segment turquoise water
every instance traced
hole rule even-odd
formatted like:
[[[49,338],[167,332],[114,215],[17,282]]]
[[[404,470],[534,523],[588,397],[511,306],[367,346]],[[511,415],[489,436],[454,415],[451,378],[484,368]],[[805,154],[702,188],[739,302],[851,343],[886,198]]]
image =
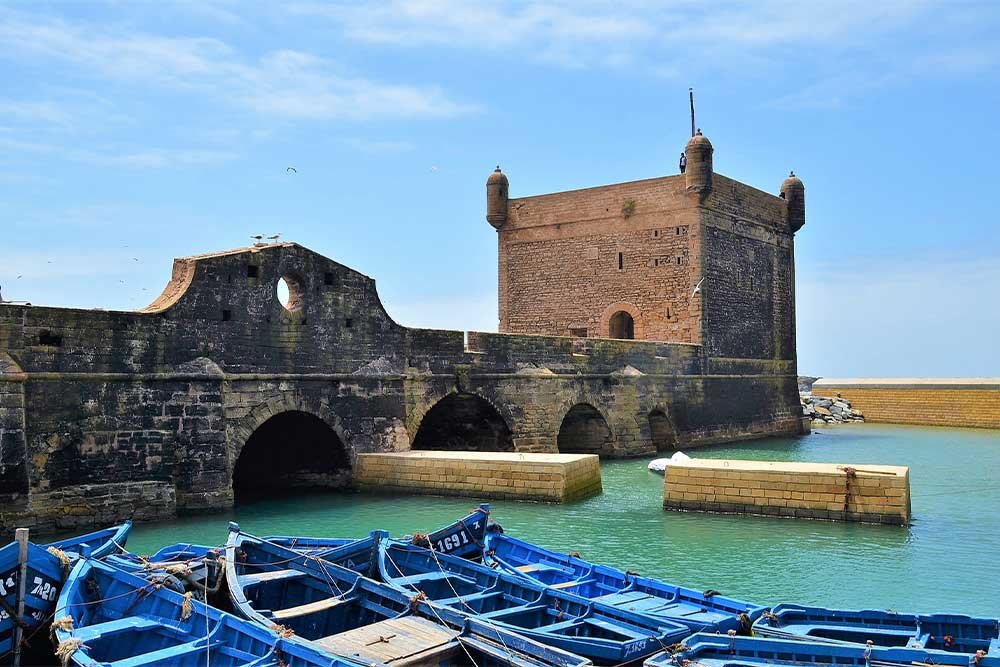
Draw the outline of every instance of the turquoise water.
[[[511,534],[560,550],[577,551],[590,560],[608,562],[670,581],[767,604],[785,601],[833,606],[952,611],[1000,617],[1000,431],[872,425],[832,426],[799,439],[772,439],[739,445],[696,450],[697,457],[910,465],[913,519],[911,527],[867,526],[831,522],[668,512],[661,509],[662,477],[646,471],[647,459],[604,463],[604,494],[570,505],[493,502],[493,515]],[[394,535],[428,530],[459,517],[477,502],[473,499],[337,494],[287,498],[240,506],[233,513],[136,526],[128,545],[135,551],[146,554],[169,542],[189,541],[218,544],[225,540],[227,519],[236,519],[246,531],[261,534],[364,536],[373,528],[388,528]]]

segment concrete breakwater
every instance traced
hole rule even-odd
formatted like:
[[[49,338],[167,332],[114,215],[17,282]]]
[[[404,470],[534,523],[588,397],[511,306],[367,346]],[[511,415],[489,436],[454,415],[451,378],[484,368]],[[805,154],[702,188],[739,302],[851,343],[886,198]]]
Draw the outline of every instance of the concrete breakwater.
[[[846,379],[822,378],[812,384],[813,396],[842,396],[852,407],[861,411],[868,422],[1000,429],[1000,378],[860,378]]]
[[[724,513],[778,516],[907,525],[910,517],[909,468],[900,466],[711,459],[691,459],[686,461],[669,463],[665,471],[663,508],[670,510],[701,511]]]
[[[809,417],[814,426],[827,423],[864,422],[865,418],[862,412],[853,408],[850,401],[838,395],[832,398],[807,394],[802,394],[800,398],[804,416]]]

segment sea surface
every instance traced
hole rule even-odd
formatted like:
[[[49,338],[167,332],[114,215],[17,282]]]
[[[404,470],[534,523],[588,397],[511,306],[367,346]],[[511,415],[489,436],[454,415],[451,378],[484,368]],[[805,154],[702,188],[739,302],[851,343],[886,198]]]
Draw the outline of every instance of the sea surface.
[[[769,439],[731,446],[696,449],[688,453],[696,457],[835,462],[849,464],[910,465],[913,521],[909,527],[859,525],[815,520],[745,517],[664,511],[661,506],[663,477],[646,470],[647,459],[607,462],[602,465],[604,493],[567,506],[493,501],[493,517],[511,534],[561,551],[577,551],[590,560],[612,564],[673,582],[769,605],[781,602],[878,609],[945,611],[1000,617],[1000,431],[914,427],[864,424],[825,427],[800,438]],[[385,496],[345,493],[288,497],[238,506],[233,512],[136,526],[128,544],[132,551],[149,554],[166,543],[185,541],[219,545],[225,542],[227,521],[235,520],[249,533],[359,537],[378,527],[397,535],[430,530],[465,514],[477,500],[418,496]]]

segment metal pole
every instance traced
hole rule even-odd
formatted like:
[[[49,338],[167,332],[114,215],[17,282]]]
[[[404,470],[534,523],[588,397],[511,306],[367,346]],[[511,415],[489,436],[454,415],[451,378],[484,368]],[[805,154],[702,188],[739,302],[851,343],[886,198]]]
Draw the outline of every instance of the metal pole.
[[[690,111],[691,121],[691,136],[694,137],[696,132],[695,119],[695,115],[693,95],[693,88],[689,88]]]
[[[28,540],[29,531],[25,528],[18,528],[15,532],[15,540],[19,546],[16,610],[17,616],[13,636],[14,648],[13,667],[20,667],[23,632],[23,621],[25,602],[27,572]]]

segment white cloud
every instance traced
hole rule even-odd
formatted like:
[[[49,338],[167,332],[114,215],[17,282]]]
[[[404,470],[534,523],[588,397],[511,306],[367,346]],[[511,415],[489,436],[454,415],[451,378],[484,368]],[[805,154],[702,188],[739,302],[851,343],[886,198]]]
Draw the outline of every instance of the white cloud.
[[[110,28],[99,28],[57,20],[29,20],[8,15],[0,24],[0,52],[8,57],[53,59],[107,78],[135,84],[195,92],[266,115],[291,118],[336,119],[367,119],[379,117],[450,117],[475,110],[473,106],[452,100],[439,86],[389,83],[342,72],[335,62],[293,49],[270,52],[253,62],[219,39],[200,37],[168,37]]]
[[[117,150],[106,147],[96,150],[89,150],[69,148],[58,144],[18,140],[0,137],[0,146],[15,151],[44,155],[57,155],[62,159],[98,166],[138,169],[159,168],[218,164],[238,158],[238,153],[225,151],[194,149],[146,149],[139,151]]]

